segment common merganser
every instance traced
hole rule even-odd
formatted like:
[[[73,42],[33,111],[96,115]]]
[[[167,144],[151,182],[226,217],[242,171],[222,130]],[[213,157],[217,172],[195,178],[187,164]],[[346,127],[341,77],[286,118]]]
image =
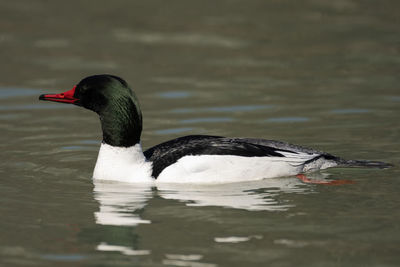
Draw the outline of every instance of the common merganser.
[[[94,179],[112,180],[127,182],[153,182],[192,183],[221,183],[263,179],[284,176],[289,176],[336,166],[355,167],[367,167],[388,168],[390,164],[377,161],[346,160],[327,153],[283,142],[253,138],[230,138],[218,136],[195,135],[185,136],[165,142],[148,149],[143,152],[140,140],[142,129],[142,116],[138,101],[134,93],[126,82],[120,77],[105,74],[86,77],[70,90],[59,94],[43,94],[38,99],[77,105],[96,112],[99,116],[103,133],[103,138],[93,175]]]

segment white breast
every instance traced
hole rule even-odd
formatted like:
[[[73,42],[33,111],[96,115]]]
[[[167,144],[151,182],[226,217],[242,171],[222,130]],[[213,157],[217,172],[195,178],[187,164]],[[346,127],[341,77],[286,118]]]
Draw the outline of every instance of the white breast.
[[[93,175],[93,179],[110,180],[134,183],[151,183],[155,181],[151,176],[152,170],[152,166],[151,162],[146,161],[145,157],[143,154],[142,149],[140,144],[126,148],[124,147],[116,147],[103,143],[102,142],[99,152]]]
[[[303,170],[304,162],[317,156],[317,154],[295,153],[285,153],[285,157],[248,157],[225,155],[210,155],[188,156],[183,157],[173,164],[164,169],[157,178],[157,183],[169,182],[172,183],[223,183],[244,181],[257,180],[276,177],[294,175],[299,173]]]

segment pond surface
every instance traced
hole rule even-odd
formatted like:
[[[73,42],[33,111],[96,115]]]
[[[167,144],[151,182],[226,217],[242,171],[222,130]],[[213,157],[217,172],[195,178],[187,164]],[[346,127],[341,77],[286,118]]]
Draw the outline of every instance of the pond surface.
[[[0,1],[0,127],[1,131],[0,190],[0,265],[9,266],[328,266],[400,266],[400,261],[400,153],[400,90],[399,85],[400,45],[398,1],[315,0],[299,1],[145,1],[33,1]],[[142,144],[146,148],[172,138],[190,134],[257,137],[285,141],[314,148],[347,158],[378,160],[392,163],[396,166],[387,170],[335,168],[312,174],[310,178],[325,181],[352,180],[340,185],[307,184],[295,177],[285,177],[254,182],[206,186],[183,186],[165,185],[155,188],[129,184],[93,182],[91,177],[101,139],[100,125],[96,114],[73,106],[38,101],[38,94],[61,92],[71,88],[84,76],[99,73],[112,73],[125,78],[134,88],[140,100],[144,118]]]

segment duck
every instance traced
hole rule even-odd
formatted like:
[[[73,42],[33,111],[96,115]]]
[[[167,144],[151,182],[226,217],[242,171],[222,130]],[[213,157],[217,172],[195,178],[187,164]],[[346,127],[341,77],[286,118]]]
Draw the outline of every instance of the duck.
[[[214,136],[210,135],[189,135],[167,141],[143,151],[141,141],[141,136],[143,125],[143,120],[139,102],[134,92],[125,80],[117,76],[108,74],[101,74],[87,77],[83,79],[71,89],[65,92],[57,94],[43,94],[39,96],[39,100],[51,101],[79,106],[98,113],[100,120],[103,136],[93,174],[93,179],[137,183],[224,183],[250,181],[303,174],[332,167],[362,167],[389,168],[391,164],[378,161],[354,160],[348,160],[320,151],[284,142],[255,138]]]

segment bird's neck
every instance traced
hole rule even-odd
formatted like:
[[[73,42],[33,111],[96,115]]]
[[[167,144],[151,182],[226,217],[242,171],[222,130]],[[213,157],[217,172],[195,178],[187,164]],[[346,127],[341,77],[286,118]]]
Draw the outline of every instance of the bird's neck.
[[[142,116],[139,108],[136,104],[132,102],[124,103],[122,105],[116,105],[118,104],[111,105],[105,109],[99,114],[100,118],[103,135],[103,142],[111,146],[116,147],[131,147],[136,145],[140,143],[140,139],[142,128]]]

